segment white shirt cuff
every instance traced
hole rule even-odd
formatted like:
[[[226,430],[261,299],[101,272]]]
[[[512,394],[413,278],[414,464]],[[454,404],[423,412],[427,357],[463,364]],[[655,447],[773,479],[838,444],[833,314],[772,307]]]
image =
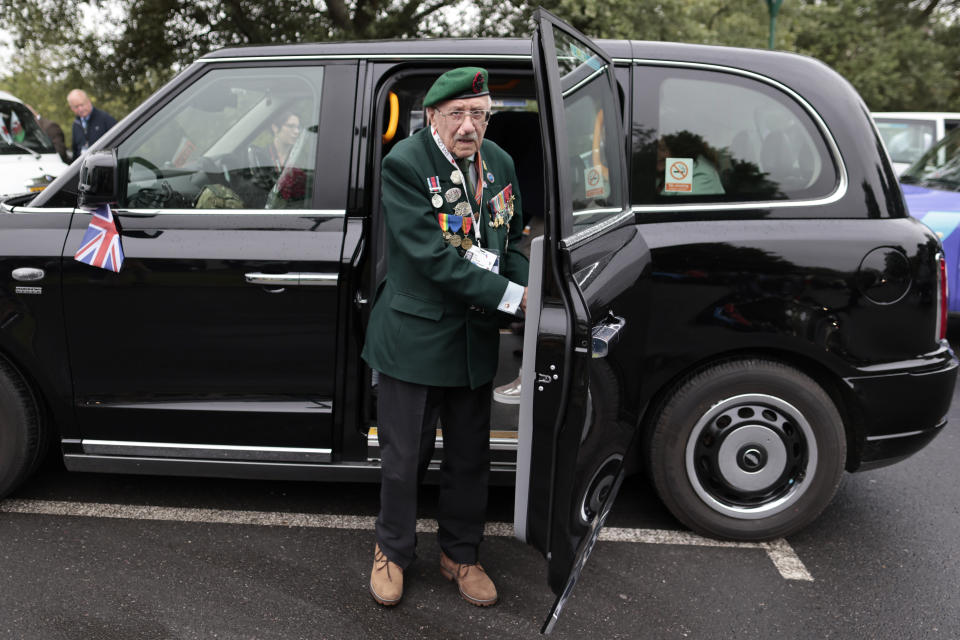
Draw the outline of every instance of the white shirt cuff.
[[[519,313],[524,291],[524,287],[515,283],[510,280],[497,308],[500,311],[512,314]]]

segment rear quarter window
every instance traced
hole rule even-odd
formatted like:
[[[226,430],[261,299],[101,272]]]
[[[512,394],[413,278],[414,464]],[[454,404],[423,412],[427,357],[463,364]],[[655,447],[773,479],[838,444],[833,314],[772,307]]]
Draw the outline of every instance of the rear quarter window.
[[[805,108],[790,95],[763,81],[722,71],[636,65],[635,112],[632,133],[633,157],[631,179],[633,204],[673,206],[678,204],[753,203],[768,201],[815,201],[833,194],[839,183],[838,170],[819,127]]]

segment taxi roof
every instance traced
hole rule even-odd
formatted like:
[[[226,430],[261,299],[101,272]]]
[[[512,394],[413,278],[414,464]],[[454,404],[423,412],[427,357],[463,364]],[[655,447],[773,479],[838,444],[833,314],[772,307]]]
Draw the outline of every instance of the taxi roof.
[[[419,38],[404,40],[379,40],[248,46],[227,48],[209,53],[198,60],[202,63],[235,59],[300,59],[319,58],[372,59],[406,61],[415,59],[512,60],[530,59],[531,53],[531,38]],[[789,52],[671,42],[628,40],[596,39],[596,43],[615,61],[644,60],[669,61],[722,65],[751,70],[774,78],[795,79],[800,75],[819,82],[827,65],[813,58]]]
[[[245,57],[327,57],[408,59],[412,57],[461,57],[466,58],[515,57],[529,57],[531,53],[531,40],[527,38],[419,38],[406,40],[379,40],[250,46],[221,49],[206,55],[200,60]],[[630,42],[625,40],[601,40],[596,42],[613,58],[630,58]]]

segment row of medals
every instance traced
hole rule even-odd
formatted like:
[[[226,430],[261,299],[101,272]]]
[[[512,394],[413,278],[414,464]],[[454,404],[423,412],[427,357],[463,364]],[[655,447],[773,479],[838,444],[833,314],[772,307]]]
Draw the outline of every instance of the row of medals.
[[[459,234],[444,230],[443,235],[444,240],[454,247],[461,248],[468,250],[473,246],[473,241],[468,235],[460,236]],[[458,202],[454,207],[454,214],[461,217],[472,217],[473,215],[470,205],[466,202]],[[461,189],[456,186],[447,190],[444,196],[449,203],[453,203],[459,199],[461,195]],[[442,206],[443,200],[439,194],[435,194],[430,202],[438,209]],[[451,174],[450,178],[453,183],[458,185],[461,183],[460,172],[455,170]]]

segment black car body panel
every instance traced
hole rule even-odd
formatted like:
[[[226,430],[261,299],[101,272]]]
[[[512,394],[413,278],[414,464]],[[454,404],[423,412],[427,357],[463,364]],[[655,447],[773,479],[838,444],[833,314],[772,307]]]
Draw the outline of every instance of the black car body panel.
[[[379,477],[374,375],[359,358],[367,313],[386,266],[378,188],[380,160],[394,142],[423,124],[419,100],[436,74],[465,63],[487,66],[498,105],[488,133],[516,159],[525,211],[545,217],[538,337],[522,365],[535,442],[521,476],[537,499],[524,504],[524,537],[555,560],[550,583],[559,594],[572,567],[583,562],[625,470],[651,464],[646,454],[666,427],[662,418],[695,379],[732,363],[774,363],[835,406],[842,436],[835,463],[849,471],[885,465],[918,451],[943,428],[957,373],[957,360],[945,339],[942,253],[937,236],[907,214],[896,178],[863,101],[843,78],[816,60],[778,52],[652,42],[600,41],[604,62],[571,48],[566,80],[610,61],[620,113],[608,105],[578,141],[559,128],[586,116],[561,102],[574,88],[536,91],[542,75],[527,39],[367,42],[249,47],[212,52],[185,70],[95,143],[92,150],[117,150],[121,189],[114,209],[127,258],[119,274],[72,260],[91,216],[77,206],[79,161],[37,196],[8,199],[0,211],[0,355],[17,369],[53,420],[68,468],[87,471],[291,479],[375,480]],[[796,498],[791,488],[808,472],[786,467],[767,495],[717,509],[733,528],[713,527],[708,518],[680,520],[707,534],[736,538],[739,513],[745,538],[777,537],[816,516],[762,530],[763,515]],[[297,182],[264,172],[254,161],[267,147],[272,118],[285,104],[299,115]],[[496,434],[493,481],[512,482],[520,435],[514,426]],[[807,429],[798,466],[830,458]],[[693,186],[697,168],[713,164],[716,187]],[[37,283],[13,279],[16,269],[43,270]],[[678,144],[698,138],[704,151],[680,152]],[[573,214],[567,199],[580,197],[586,204]],[[688,462],[686,483],[704,472]],[[555,144],[568,159],[543,153]],[[767,390],[750,397],[762,406]]]

